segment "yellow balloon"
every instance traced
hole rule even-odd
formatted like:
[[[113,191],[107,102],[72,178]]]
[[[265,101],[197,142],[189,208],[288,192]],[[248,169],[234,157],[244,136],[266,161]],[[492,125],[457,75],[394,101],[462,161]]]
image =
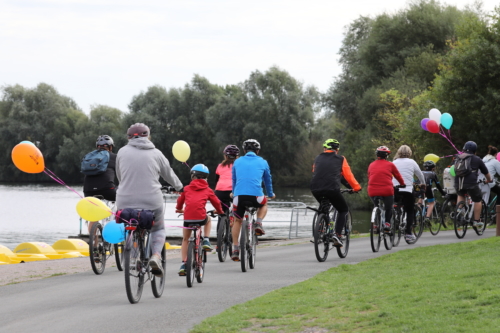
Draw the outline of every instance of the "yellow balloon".
[[[79,216],[88,221],[98,221],[108,217],[112,214],[111,210],[100,200],[94,197],[85,197],[80,200],[77,204],[76,209]]]
[[[438,162],[440,158],[437,155],[433,154],[427,154],[424,158],[424,162],[429,161],[429,160],[435,162],[433,163],[437,163]]]
[[[177,160],[181,162],[185,162],[189,159],[190,155],[190,147],[188,143],[182,140],[178,140],[180,141],[175,142],[173,146],[172,147],[172,151],[173,155]]]

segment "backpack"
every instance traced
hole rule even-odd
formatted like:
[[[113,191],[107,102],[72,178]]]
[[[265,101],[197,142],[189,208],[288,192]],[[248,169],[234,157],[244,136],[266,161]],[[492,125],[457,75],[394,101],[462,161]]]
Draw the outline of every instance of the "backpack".
[[[455,175],[458,177],[464,177],[468,175],[473,172],[471,165],[472,156],[474,155],[470,154],[468,154],[464,153],[459,155],[456,159],[455,164]]]
[[[86,175],[96,175],[103,174],[107,169],[110,157],[109,151],[105,150],[94,150],[83,157],[81,164],[81,172]]]

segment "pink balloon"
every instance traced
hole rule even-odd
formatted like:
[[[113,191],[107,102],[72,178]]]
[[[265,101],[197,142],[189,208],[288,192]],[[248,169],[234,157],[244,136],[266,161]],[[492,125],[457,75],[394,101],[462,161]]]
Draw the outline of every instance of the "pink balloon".
[[[425,129],[423,130],[428,131],[427,127],[427,123],[428,123],[430,119],[428,118],[423,118],[421,121],[421,125],[422,129]]]
[[[429,132],[434,133],[438,133],[439,131],[439,126],[435,120],[429,120],[426,125]]]

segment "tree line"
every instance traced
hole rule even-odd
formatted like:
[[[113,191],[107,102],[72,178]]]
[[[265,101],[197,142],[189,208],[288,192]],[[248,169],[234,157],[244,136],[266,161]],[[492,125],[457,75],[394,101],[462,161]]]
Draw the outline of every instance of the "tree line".
[[[459,148],[468,140],[477,141],[482,155],[489,144],[496,145],[496,134],[500,124],[500,12],[498,8],[493,13],[484,13],[479,6],[459,10],[454,6],[442,4],[436,1],[418,1],[394,13],[385,13],[372,17],[360,17],[347,26],[339,53],[342,70],[325,93],[312,86],[306,86],[278,66],[263,72],[257,70],[241,83],[223,86],[213,84],[206,78],[196,75],[184,87],[167,89],[161,86],[152,86],[132,97],[128,112],[103,105],[94,105],[86,115],[71,98],[60,94],[55,87],[42,83],[33,89],[17,85],[3,86],[0,104],[0,146],[5,155],[0,161],[0,181],[47,181],[46,176],[25,174],[15,168],[10,159],[11,148],[22,140],[36,141],[44,155],[47,167],[68,182],[79,183],[83,178],[79,171],[81,158],[92,149],[98,134],[112,135],[117,148],[126,144],[126,129],[135,122],[143,122],[151,127],[152,141],[165,154],[184,183],[190,181],[186,167],[174,161],[171,151],[172,144],[179,139],[190,143],[192,152],[188,164],[205,163],[213,172],[222,158],[222,150],[228,144],[240,145],[245,139],[256,138],[262,145],[261,155],[268,160],[276,186],[307,186],[311,176],[311,165],[315,156],[322,151],[321,144],[327,137],[337,138],[341,143],[341,153],[346,156],[357,179],[366,186],[366,167],[373,159],[376,146],[387,145],[394,151],[402,144],[408,144],[413,150],[415,159],[421,164],[424,155],[432,153],[442,156],[454,153],[453,148],[439,135],[423,131],[420,127],[420,121],[432,107],[453,115],[452,139]],[[444,167],[449,161],[444,160],[437,165]]]

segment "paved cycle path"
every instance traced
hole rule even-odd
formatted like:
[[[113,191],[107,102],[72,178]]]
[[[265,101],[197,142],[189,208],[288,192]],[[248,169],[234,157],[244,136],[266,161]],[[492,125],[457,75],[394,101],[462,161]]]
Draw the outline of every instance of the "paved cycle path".
[[[0,332],[147,332],[187,332],[196,324],[206,318],[219,313],[230,306],[250,300],[273,290],[305,280],[321,272],[344,263],[353,264],[388,253],[421,246],[469,241],[495,236],[495,229],[488,229],[483,236],[479,237],[470,229],[464,239],[458,240],[453,231],[442,231],[435,237],[426,232],[415,245],[408,245],[402,240],[399,246],[387,252],[382,244],[379,253],[372,253],[369,237],[352,239],[347,259],[340,259],[334,250],[324,263],[319,263],[315,257],[312,243],[282,246],[264,247],[258,249],[256,268],[246,273],[241,272],[240,263],[229,261],[221,264],[215,255],[210,255],[207,263],[205,279],[201,285],[197,283],[191,288],[186,288],[186,279],[175,274],[180,264],[178,259],[167,261],[167,283],[163,295],[159,300],[153,297],[149,283],[145,285],[141,301],[134,305],[129,303],[126,296],[123,272],[119,272],[115,267],[108,267],[103,275],[97,276],[91,271],[85,273],[55,277],[0,287]]]

